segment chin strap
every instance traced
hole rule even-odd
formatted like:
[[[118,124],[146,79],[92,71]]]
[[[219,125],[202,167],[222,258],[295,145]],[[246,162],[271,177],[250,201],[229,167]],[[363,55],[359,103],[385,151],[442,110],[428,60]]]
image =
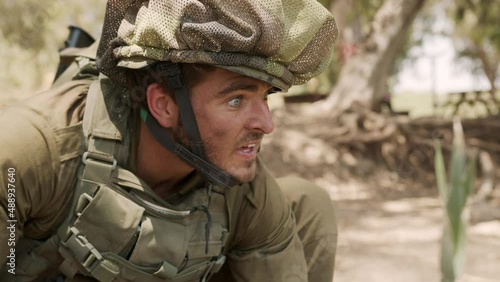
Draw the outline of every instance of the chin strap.
[[[160,79],[165,79],[169,88],[173,91],[179,110],[182,125],[188,140],[188,145],[192,153],[205,160],[205,155],[204,146],[200,136],[199,131],[190,99],[188,89],[184,82],[181,70],[178,64],[170,62],[161,62],[156,65],[157,70],[161,75]]]
[[[165,148],[176,154],[179,158],[196,169],[209,181],[216,185],[226,188],[230,188],[241,183],[239,181],[230,175],[203,159],[193,153],[180,144],[176,142],[172,138],[145,109],[141,109],[141,118],[145,123],[155,139]]]

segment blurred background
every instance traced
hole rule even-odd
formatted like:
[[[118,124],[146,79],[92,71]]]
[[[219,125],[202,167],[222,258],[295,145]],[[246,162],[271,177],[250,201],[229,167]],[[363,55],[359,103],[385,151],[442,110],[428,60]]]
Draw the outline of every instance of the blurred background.
[[[465,92],[487,91],[494,90],[499,78],[498,74],[499,56],[498,52],[500,37],[497,1],[482,0],[432,0],[408,2],[402,1],[363,0],[359,1],[337,0],[322,0],[322,4],[330,9],[335,16],[340,30],[334,61],[327,72],[303,87],[297,87],[289,94],[311,94],[312,100],[331,94],[335,85],[344,80],[341,70],[355,81],[359,81],[361,71],[366,78],[371,77],[370,84],[344,82],[348,85],[356,84],[365,89],[356,95],[342,91],[349,99],[370,100],[374,103],[390,103],[394,111],[407,111],[413,117],[437,114],[452,114],[445,104],[451,98]],[[64,0],[51,0],[43,2],[28,0],[11,1],[1,0],[0,7],[5,13],[0,20],[0,53],[4,66],[0,71],[0,78],[5,92],[13,94],[0,99],[16,99],[50,86],[58,61],[58,53],[53,51],[61,48],[68,34],[68,25],[79,26],[97,39],[100,34],[105,5],[105,1],[91,1],[79,4]],[[375,54],[373,61],[364,61],[371,66],[352,68],[348,63],[356,65],[359,60],[350,60],[354,57],[362,57],[361,53]],[[484,116],[488,110],[480,103],[476,103],[475,113],[468,113],[465,106],[460,110],[463,114]],[[342,103],[330,99],[331,108]],[[490,110],[495,111],[492,105]]]
[[[265,142],[262,156],[277,176],[293,173],[307,178],[326,188],[336,206],[340,234],[335,281],[440,281],[440,240],[446,220],[438,192],[434,170],[435,142],[441,143],[447,165],[453,139],[452,118],[459,118],[463,125],[468,156],[476,154],[477,175],[464,214],[468,222],[466,260],[460,281],[500,281],[500,202],[498,161],[500,157],[500,93],[497,89],[500,82],[500,0],[321,0],[322,4],[334,14],[340,29],[332,64],[323,74],[304,85],[293,87],[289,93],[272,95],[269,102],[278,128]],[[13,103],[50,87],[59,63],[58,50],[63,47],[71,25],[81,27],[94,37],[99,39],[106,1],[30,0],[0,1],[0,62],[0,83],[4,87],[0,99],[0,107]]]

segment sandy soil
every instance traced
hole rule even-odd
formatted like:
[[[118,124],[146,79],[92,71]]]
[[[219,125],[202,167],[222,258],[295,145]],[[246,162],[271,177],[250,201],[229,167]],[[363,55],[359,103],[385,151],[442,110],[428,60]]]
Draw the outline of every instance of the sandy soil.
[[[382,199],[352,199],[334,200],[336,205],[339,229],[339,236],[337,262],[335,273],[335,281],[371,281],[375,282],[400,281],[440,281],[439,258],[443,216],[440,201],[433,197],[405,197],[403,198],[386,200]],[[465,282],[479,282],[500,281],[500,222],[495,221],[481,223],[468,228],[467,258],[465,272],[460,281]]]

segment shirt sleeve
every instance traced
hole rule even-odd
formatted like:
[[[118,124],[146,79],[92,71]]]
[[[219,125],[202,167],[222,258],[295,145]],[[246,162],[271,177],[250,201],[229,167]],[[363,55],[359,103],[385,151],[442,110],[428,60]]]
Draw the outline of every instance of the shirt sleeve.
[[[302,245],[296,231],[296,224],[292,209],[275,180],[264,169],[263,173],[253,181],[252,186],[243,203],[237,225],[236,246],[228,252],[228,263],[232,274],[236,281],[307,281],[307,267]]]
[[[0,163],[0,264],[5,265],[9,260],[9,256],[15,255],[16,245],[21,236],[27,236],[37,240],[49,234],[44,234],[43,229],[36,230],[36,225],[50,215],[43,207],[50,205],[54,195],[53,189],[59,164],[57,156],[57,150],[51,132],[42,121],[36,122],[37,114],[22,107],[15,107],[4,110],[0,115],[0,147],[1,152]]]

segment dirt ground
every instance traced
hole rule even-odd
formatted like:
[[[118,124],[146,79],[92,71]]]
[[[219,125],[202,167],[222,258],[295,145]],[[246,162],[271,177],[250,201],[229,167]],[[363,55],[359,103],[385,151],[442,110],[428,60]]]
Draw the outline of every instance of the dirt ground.
[[[310,136],[311,129],[292,126],[283,120],[291,116],[275,111],[276,131],[265,142],[262,150],[265,161],[276,176],[282,176],[293,172],[313,181],[326,189],[336,207],[339,235],[334,282],[378,282],[403,281],[407,282],[440,281],[439,261],[443,214],[435,185],[416,179],[402,179],[394,172],[388,171],[369,161],[355,159],[347,153],[340,153],[328,145],[328,140]],[[487,282],[500,281],[500,221],[486,221],[468,227],[468,236],[466,265],[463,276],[457,281],[466,282]],[[339,163],[359,168],[362,172],[355,175],[347,174]]]
[[[440,201],[435,197],[426,196],[404,197],[393,199],[375,199],[368,197],[360,199],[342,197],[342,192],[332,191],[332,199],[336,205],[339,230],[339,237],[335,281],[377,281],[440,281],[439,257],[443,215]],[[465,272],[460,282],[477,282],[500,281],[500,221],[491,221],[482,223],[469,227],[468,232],[467,258]],[[374,184],[358,183],[358,189],[362,191]],[[338,190],[349,189],[350,186],[340,185]]]

